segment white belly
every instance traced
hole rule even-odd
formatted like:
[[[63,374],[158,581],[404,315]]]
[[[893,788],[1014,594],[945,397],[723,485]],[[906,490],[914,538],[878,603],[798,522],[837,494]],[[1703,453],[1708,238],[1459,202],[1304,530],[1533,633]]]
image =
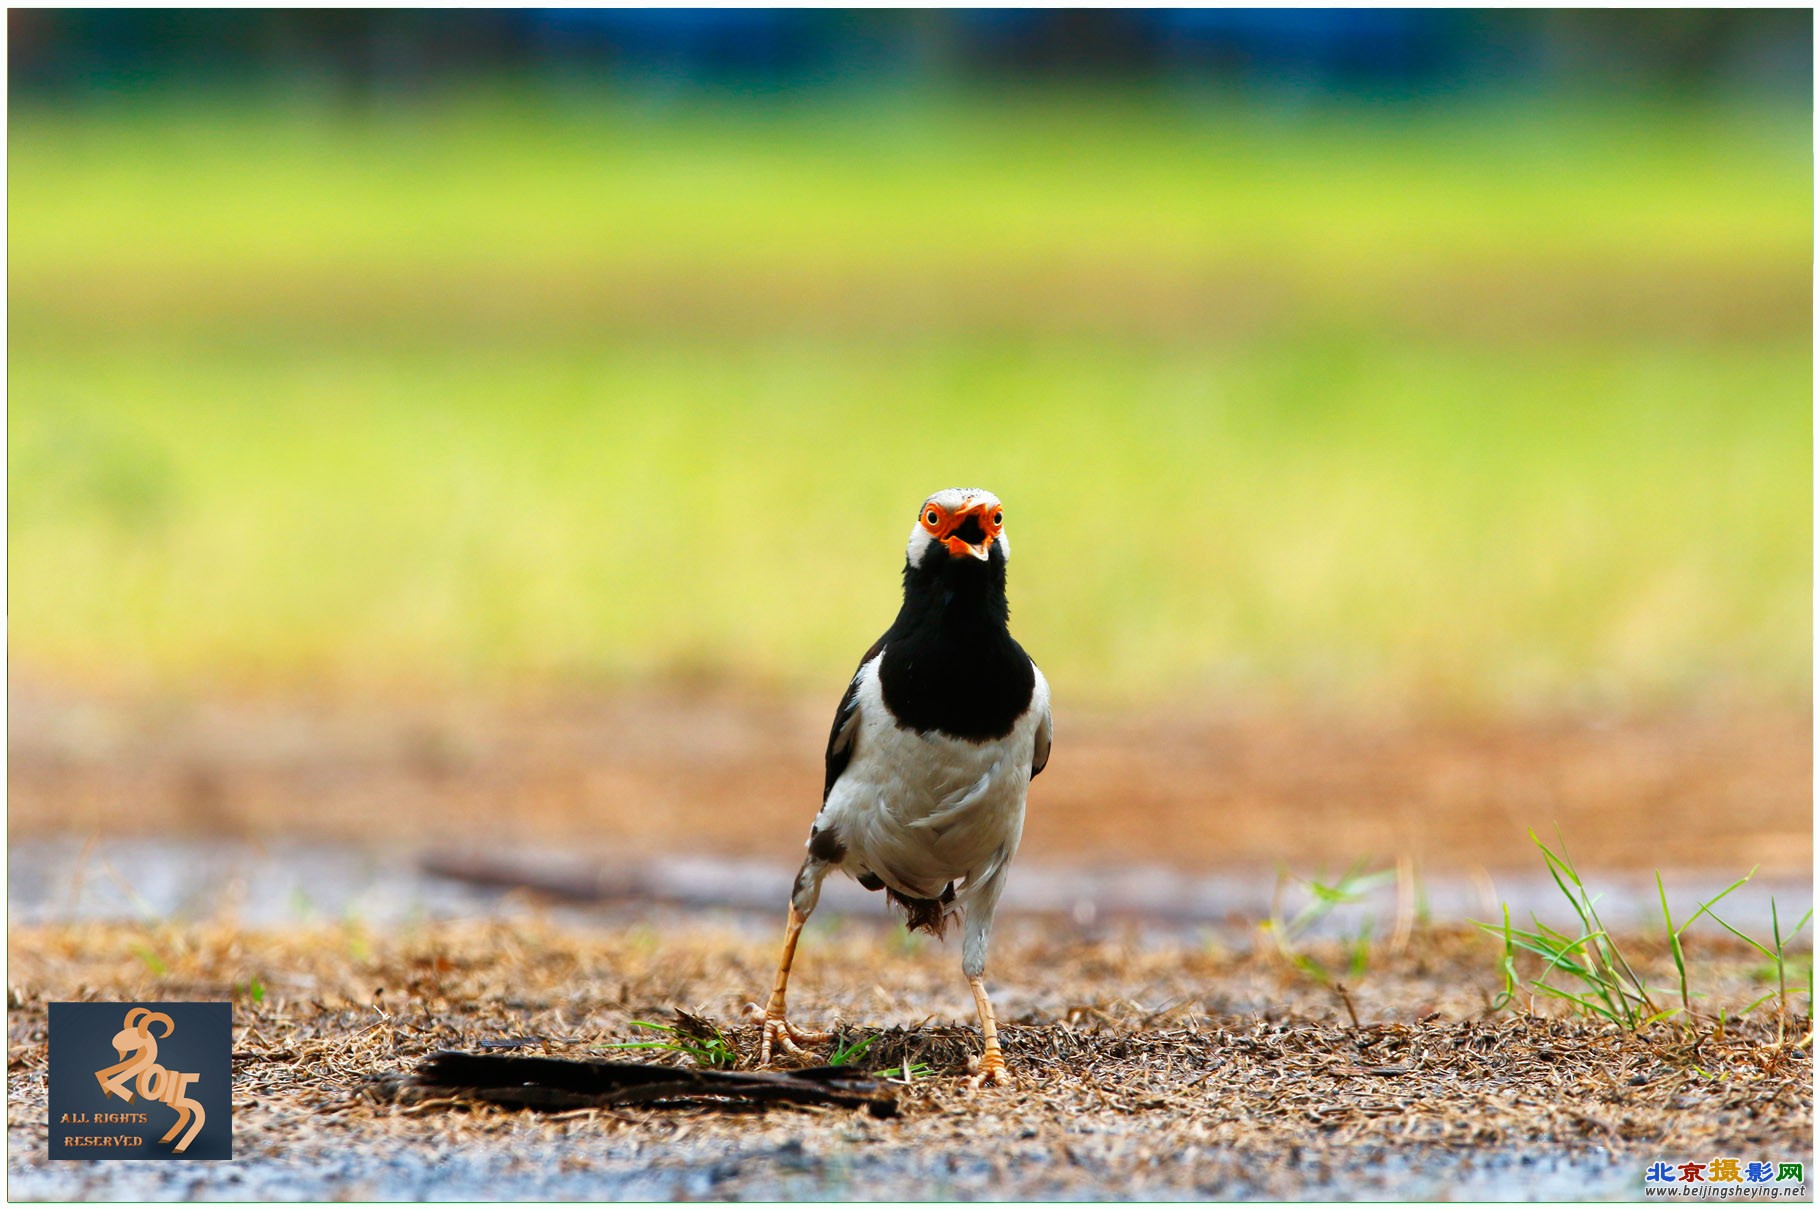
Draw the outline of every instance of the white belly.
[[[1015,851],[1021,835],[1037,725],[1046,708],[1047,688],[1039,674],[1031,705],[1004,738],[977,743],[936,734],[923,735],[895,724],[883,701],[876,657],[859,672],[859,721],[853,754],[817,819],[818,826],[832,826],[847,851],[841,866],[853,877],[872,872],[899,893],[918,898],[937,898],[951,881],[963,897],[999,872]]]

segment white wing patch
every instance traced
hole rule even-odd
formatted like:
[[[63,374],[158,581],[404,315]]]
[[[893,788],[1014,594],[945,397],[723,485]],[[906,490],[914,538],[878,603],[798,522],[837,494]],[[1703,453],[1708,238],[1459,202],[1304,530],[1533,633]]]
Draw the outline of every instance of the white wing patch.
[[[1037,692],[1042,702],[1041,716],[1035,733],[1030,778],[1042,772],[1049,759],[1052,737],[1052,718],[1047,684],[1040,671],[1036,670],[1033,662],[1036,678]]]

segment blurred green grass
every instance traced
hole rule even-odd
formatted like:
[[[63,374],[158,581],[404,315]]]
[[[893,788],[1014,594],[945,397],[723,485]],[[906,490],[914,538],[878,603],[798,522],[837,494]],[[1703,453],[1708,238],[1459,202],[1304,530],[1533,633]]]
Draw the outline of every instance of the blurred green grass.
[[[922,271],[1040,260],[1132,267],[1248,264],[1328,282],[1437,266],[1507,266],[1526,257],[1788,269],[1809,245],[1808,124],[1776,110],[1721,113],[1640,108],[1351,110],[1276,119],[1234,105],[1164,106],[1143,99],[1039,94],[985,104],[874,103],[713,106],[539,105],[517,93],[380,109],[366,117],[244,101],[25,111],[14,119],[14,286],[44,289],[68,274],[177,273],[194,293],[214,274],[361,275],[501,264],[530,275],[616,261],[724,271],[735,266]]]
[[[1729,688],[1805,701],[1811,664],[1810,179],[1807,124],[1779,116],[1604,108],[1282,116],[1127,99],[934,106],[553,107],[496,96],[359,117],[264,101],[12,113],[10,564],[15,668],[93,682],[459,685],[722,674],[826,687],[890,620],[903,541],[926,491],[982,483],[1007,500],[1017,632],[1074,700],[1198,693],[1510,704],[1594,696],[1638,703]]]

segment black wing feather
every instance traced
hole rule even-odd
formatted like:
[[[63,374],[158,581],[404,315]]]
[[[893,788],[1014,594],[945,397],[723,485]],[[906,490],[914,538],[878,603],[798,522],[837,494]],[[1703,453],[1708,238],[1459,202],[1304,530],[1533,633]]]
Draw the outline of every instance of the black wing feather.
[[[823,804],[825,805],[833,787],[850,762],[858,729],[858,710],[859,670],[878,656],[886,641],[881,636],[864,655],[839,705],[832,725],[825,757],[825,778]]]

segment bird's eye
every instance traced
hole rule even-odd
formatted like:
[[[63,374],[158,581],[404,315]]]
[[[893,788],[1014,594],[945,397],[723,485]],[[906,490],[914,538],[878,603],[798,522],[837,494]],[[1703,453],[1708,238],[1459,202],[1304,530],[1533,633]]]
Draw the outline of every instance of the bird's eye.
[[[1003,515],[1002,510],[998,510],[993,514],[992,523],[994,527],[1001,527],[1003,523]]]
[[[930,527],[934,527],[938,525],[940,521],[940,515],[933,507],[925,513],[924,518],[925,523]]]

